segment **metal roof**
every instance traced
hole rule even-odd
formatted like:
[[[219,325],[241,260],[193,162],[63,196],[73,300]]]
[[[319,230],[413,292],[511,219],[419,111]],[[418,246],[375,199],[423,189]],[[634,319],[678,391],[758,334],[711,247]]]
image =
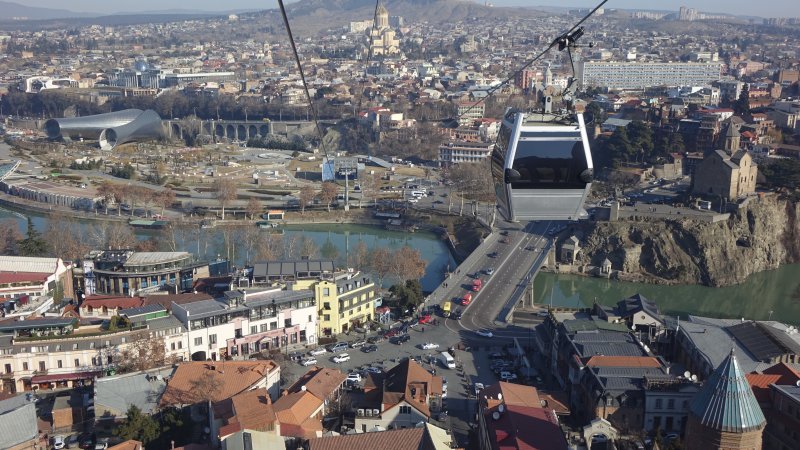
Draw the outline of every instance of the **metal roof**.
[[[163,311],[166,311],[166,308],[162,305],[158,303],[152,303],[139,307],[129,308],[120,310],[119,313],[120,316],[124,315],[128,317],[133,317],[146,314]]]
[[[333,272],[335,263],[331,260],[279,260],[275,261],[259,262],[254,264],[253,273],[254,277],[272,277],[295,276],[299,273],[309,273],[313,272],[318,273],[329,272]]]
[[[24,394],[16,397],[0,402],[0,421],[0,448],[12,448],[17,445],[33,439],[38,436],[38,431],[35,404],[26,400]],[[13,409],[2,406],[6,402],[10,402],[14,405]],[[25,404],[20,404],[20,396]]]
[[[128,257],[124,264],[125,266],[140,265],[147,265],[162,264],[181,260],[190,256],[189,252],[135,252]]]
[[[767,362],[777,357],[787,354],[800,354],[800,346],[785,334],[773,328],[757,322],[744,322],[733,326],[727,327],[728,331],[754,356],[756,360]]]
[[[45,273],[51,274],[56,271],[59,259],[57,258],[35,257],[7,256],[0,256],[0,272],[22,272]]]
[[[102,410],[111,410],[112,414],[124,416],[131,405],[135,405],[144,413],[149,415],[154,413],[158,408],[159,402],[167,384],[164,378],[171,376],[175,369],[171,367],[161,371],[149,371],[145,373],[140,372],[118,376],[98,378],[95,384],[95,402],[98,413],[102,415]],[[156,375],[160,375],[160,381]]]
[[[0,331],[8,331],[29,329],[33,328],[52,327],[62,327],[71,325],[77,320],[74,318],[62,318],[41,318],[25,320],[20,320],[13,322],[0,324]]]
[[[627,317],[637,313],[643,311],[652,317],[658,319],[662,316],[656,303],[637,293],[629,297],[617,302],[619,315],[623,317]]]
[[[759,429],[766,423],[765,418],[741,368],[732,349],[728,356],[717,368],[706,381],[690,405],[690,412],[697,417],[702,425],[715,430],[736,433],[742,433]]]

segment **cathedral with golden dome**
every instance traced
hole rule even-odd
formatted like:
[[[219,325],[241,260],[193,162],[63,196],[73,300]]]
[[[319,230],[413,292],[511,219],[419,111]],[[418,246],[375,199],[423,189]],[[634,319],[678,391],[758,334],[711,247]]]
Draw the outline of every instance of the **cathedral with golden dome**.
[[[389,25],[389,13],[382,3],[378,7],[376,24],[372,29],[370,38],[373,51],[373,55],[390,55],[400,53],[400,43],[395,32]]]

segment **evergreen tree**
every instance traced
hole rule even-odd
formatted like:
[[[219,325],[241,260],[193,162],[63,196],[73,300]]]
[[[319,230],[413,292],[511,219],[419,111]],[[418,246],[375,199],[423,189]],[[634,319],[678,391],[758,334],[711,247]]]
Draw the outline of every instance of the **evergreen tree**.
[[[632,122],[627,125],[626,130],[630,140],[635,155],[637,155],[641,152],[643,161],[651,158],[654,149],[653,138],[653,134],[651,128],[646,123],[637,120]]]
[[[617,127],[612,135],[606,144],[606,148],[611,159],[616,163],[624,161],[630,161],[635,152],[634,148],[630,141],[628,134],[625,127]]]
[[[19,251],[22,256],[42,256],[46,250],[46,243],[39,232],[34,227],[31,218],[28,216],[27,223],[27,229],[26,238],[19,241]]]
[[[158,422],[150,416],[142,413],[140,409],[133,404],[127,411],[127,416],[124,422],[118,426],[114,433],[115,435],[120,437],[125,440],[137,440],[143,443],[145,446],[157,438],[160,434],[160,430]]]

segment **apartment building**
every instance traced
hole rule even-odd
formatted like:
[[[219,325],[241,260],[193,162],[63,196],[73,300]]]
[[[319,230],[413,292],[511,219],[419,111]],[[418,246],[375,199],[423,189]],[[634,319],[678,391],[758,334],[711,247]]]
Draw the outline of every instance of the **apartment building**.
[[[108,250],[94,256],[91,261],[84,261],[84,277],[96,287],[98,293],[125,295],[133,295],[161,289],[165,285],[172,285],[183,291],[191,288],[194,280],[209,276],[209,262],[196,261],[190,252],[135,252],[131,250]]]
[[[41,296],[52,295],[55,291],[60,289],[63,296],[68,297],[73,297],[72,278],[72,263],[66,263],[59,258],[28,257],[12,256],[0,256],[0,299],[11,299],[23,296]],[[0,317],[11,312],[12,306],[0,302]]]
[[[446,166],[465,162],[472,163],[485,161],[491,154],[494,148],[494,143],[477,141],[453,141],[440,145],[439,150],[439,163]]]
[[[315,279],[304,279],[298,280],[292,285],[292,289],[311,289],[314,293],[319,318],[318,322],[319,336],[329,336],[346,332],[374,319],[376,302],[379,298],[378,293],[378,288],[368,274],[349,270],[340,273]]]
[[[704,86],[720,79],[721,73],[721,63],[647,62],[583,61],[581,65],[581,82],[583,87],[594,86],[620,90],[643,90],[648,87],[655,86]]]

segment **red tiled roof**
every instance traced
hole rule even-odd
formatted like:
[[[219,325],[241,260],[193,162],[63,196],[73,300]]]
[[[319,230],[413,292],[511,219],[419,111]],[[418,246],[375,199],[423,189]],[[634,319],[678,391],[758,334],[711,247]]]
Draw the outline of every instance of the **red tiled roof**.
[[[50,274],[33,272],[0,272],[0,284],[18,283],[45,282]]]
[[[769,403],[771,398],[769,385],[773,384],[780,385],[795,385],[800,378],[800,373],[791,367],[782,362],[772,366],[765,370],[760,374],[756,373],[746,374],[746,378],[751,387],[756,398],[761,403]]]
[[[496,450],[506,449],[523,450],[564,450],[568,448],[566,439],[558,424],[557,418],[552,411],[541,408],[530,407],[515,405],[507,405],[504,412],[499,414],[499,418],[495,420],[492,415],[495,411],[487,411],[484,416],[488,434],[491,440],[492,448]]]
[[[304,386],[308,392],[309,392],[321,400],[325,400],[335,392],[345,381],[347,377],[344,373],[337,369],[333,369],[320,367],[314,367],[298,379],[288,390],[291,393],[300,392]]]
[[[141,442],[134,440],[129,440],[113,446],[107,450],[142,450],[143,446]]]
[[[180,364],[169,381],[160,402],[161,406],[182,405],[190,405],[207,400],[218,402],[250,389],[258,384],[273,371],[279,369],[272,361],[228,361],[226,362],[185,362]]]
[[[275,428],[276,417],[267,390],[263,388],[244,392],[236,395],[229,399],[214,404],[215,418],[223,419],[226,423],[219,431],[219,437],[221,438],[245,429],[260,431],[271,431]]]
[[[81,308],[86,308],[91,307],[95,309],[105,307],[109,309],[124,309],[140,307],[144,304],[143,299],[139,297],[113,297],[97,298],[92,296],[86,298],[81,304]]]
[[[309,450],[428,450],[433,450],[433,445],[426,437],[426,430],[422,428],[413,428],[409,429],[392,430],[377,432],[310,439],[308,443]]]
[[[320,418],[314,416],[315,411],[321,407],[323,402],[308,391],[301,391],[295,393],[284,395],[276,401],[273,407],[276,416],[281,427],[281,435],[288,437],[299,437],[307,439],[317,437],[322,431],[322,424]]]

